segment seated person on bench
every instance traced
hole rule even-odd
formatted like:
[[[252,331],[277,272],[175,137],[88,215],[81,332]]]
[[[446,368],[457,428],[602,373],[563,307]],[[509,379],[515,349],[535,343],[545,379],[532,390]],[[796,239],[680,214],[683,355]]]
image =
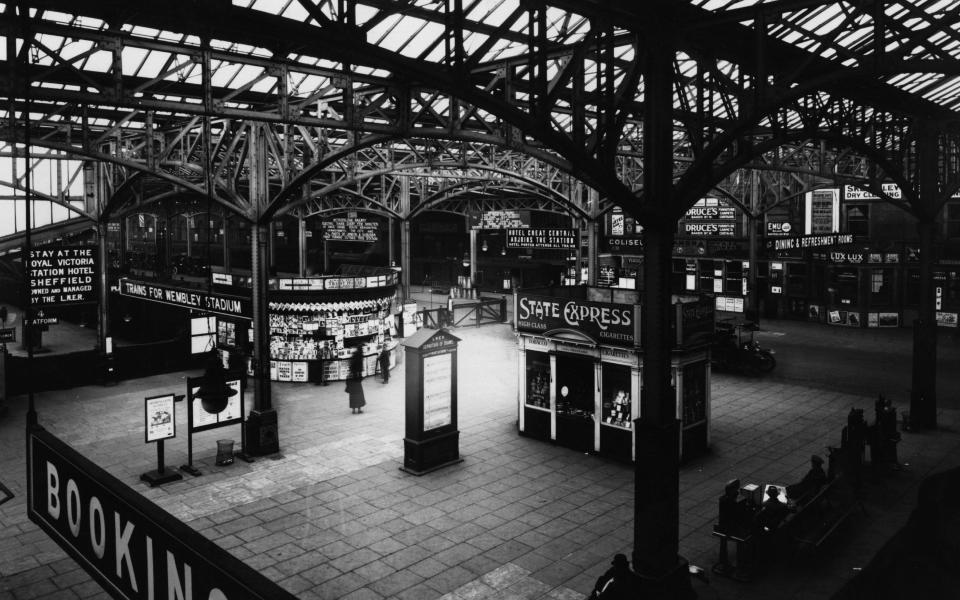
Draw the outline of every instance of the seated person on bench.
[[[738,500],[740,485],[740,479],[734,479],[727,483],[724,490],[724,494],[719,500],[719,514],[716,530],[721,533],[742,538],[747,537],[750,531],[752,519],[755,510],[753,504],[744,499]]]
[[[817,455],[811,455],[811,468],[800,482],[787,486],[786,491],[788,499],[798,504],[803,504],[806,500],[814,495],[819,491],[821,487],[827,483],[827,476],[823,468],[823,459]]]
[[[769,533],[778,528],[790,512],[786,503],[780,501],[779,497],[780,489],[772,485],[766,489],[766,497],[761,508],[756,514],[754,518],[754,523],[761,534]]]

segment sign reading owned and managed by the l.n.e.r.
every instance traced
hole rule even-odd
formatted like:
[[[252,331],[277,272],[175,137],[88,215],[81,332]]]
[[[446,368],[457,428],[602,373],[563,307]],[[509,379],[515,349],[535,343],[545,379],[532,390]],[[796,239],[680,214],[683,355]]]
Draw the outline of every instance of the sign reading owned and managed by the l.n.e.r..
[[[56,437],[36,426],[28,431],[28,515],[114,598],[136,600],[296,600],[293,596],[112,476]]]
[[[97,303],[96,285],[98,270],[95,246],[74,246],[56,245],[31,249],[28,261],[28,273],[30,292],[30,303],[34,306],[53,306],[82,303]]]

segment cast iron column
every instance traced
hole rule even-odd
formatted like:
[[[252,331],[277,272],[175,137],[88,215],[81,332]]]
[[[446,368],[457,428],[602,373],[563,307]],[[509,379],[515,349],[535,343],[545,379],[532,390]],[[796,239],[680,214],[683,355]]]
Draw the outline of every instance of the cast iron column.
[[[936,342],[937,330],[933,289],[934,234],[938,186],[938,145],[936,129],[926,122],[918,123],[919,145],[919,207],[917,207],[920,269],[919,318],[914,324],[914,334],[910,412],[911,427],[919,429],[932,429],[937,427],[936,378]]]
[[[252,125],[250,133],[250,201],[256,209],[256,216],[251,229],[252,250],[251,254],[253,342],[252,358],[254,395],[254,407],[247,419],[245,440],[248,454],[261,455],[279,452],[277,412],[272,406],[270,374],[269,330],[267,312],[267,294],[269,278],[267,256],[270,229],[269,225],[260,222],[262,210],[268,199],[268,182],[265,141],[259,125]]]
[[[643,140],[644,146],[644,204],[653,216],[644,223],[644,286],[641,298],[643,318],[641,341],[643,357],[643,388],[641,392],[641,417],[636,421],[635,508],[633,567],[642,579],[644,598],[687,598],[690,592],[687,564],[679,555],[679,423],[676,417],[676,400],[671,385],[671,341],[670,336],[671,300],[670,280],[672,251],[677,220],[672,211],[673,191],[673,72],[674,44],[669,3],[659,2],[653,7],[654,18],[650,25],[645,45],[644,85],[645,93]]]

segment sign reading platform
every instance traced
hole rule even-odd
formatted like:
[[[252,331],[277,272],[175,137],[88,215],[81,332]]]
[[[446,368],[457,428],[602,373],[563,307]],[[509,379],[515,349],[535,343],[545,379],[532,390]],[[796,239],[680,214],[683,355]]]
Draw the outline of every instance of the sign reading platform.
[[[28,428],[28,516],[98,582],[114,598],[136,600],[167,598],[217,600],[296,600],[293,596],[274,583],[121,482],[55,436],[40,427]]]
[[[56,245],[31,249],[28,268],[31,306],[55,306],[97,302],[96,284],[98,272],[96,257],[97,248],[93,246],[74,246]]]

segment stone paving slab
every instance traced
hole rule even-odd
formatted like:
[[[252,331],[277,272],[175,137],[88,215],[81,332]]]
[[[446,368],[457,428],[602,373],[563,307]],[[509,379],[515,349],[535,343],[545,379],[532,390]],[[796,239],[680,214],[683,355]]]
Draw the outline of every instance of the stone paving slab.
[[[469,598],[545,598],[571,600],[584,597],[617,552],[630,553],[633,534],[633,469],[628,465],[522,437],[516,433],[516,341],[508,326],[460,328],[460,420],[462,463],[418,478],[398,470],[402,460],[404,368],[398,369],[387,385],[373,379],[363,381],[368,404],[361,415],[350,414],[343,385],[274,384],[282,453],[278,456],[220,467],[213,464],[217,438],[239,437],[238,425],[194,436],[194,462],[204,474],[154,489],[138,481],[139,473],[155,467],[155,449],[142,443],[142,398],[170,391],[182,393],[187,373],[161,375],[108,387],[93,387],[36,394],[41,423],[139,492],[302,599],[399,598],[462,600]],[[716,544],[710,533],[716,514],[716,501],[726,480],[786,483],[801,478],[810,455],[837,444],[849,408],[860,407],[871,417],[873,399],[721,374],[713,378],[712,452],[683,466],[681,474],[680,552],[693,563],[708,568],[716,559]],[[939,432],[905,435],[899,451],[905,469],[868,478],[867,516],[860,516],[823,552],[804,561],[779,561],[759,580],[748,585],[713,578],[713,592],[724,598],[829,598],[906,519],[914,503],[916,484],[930,472],[960,463],[957,413],[941,411]],[[107,598],[25,515],[23,500],[23,398],[14,398],[9,417],[0,423],[0,478],[18,497],[0,508],[0,598]],[[167,444],[167,462],[176,466],[186,461],[186,418],[178,404],[178,438]]]

